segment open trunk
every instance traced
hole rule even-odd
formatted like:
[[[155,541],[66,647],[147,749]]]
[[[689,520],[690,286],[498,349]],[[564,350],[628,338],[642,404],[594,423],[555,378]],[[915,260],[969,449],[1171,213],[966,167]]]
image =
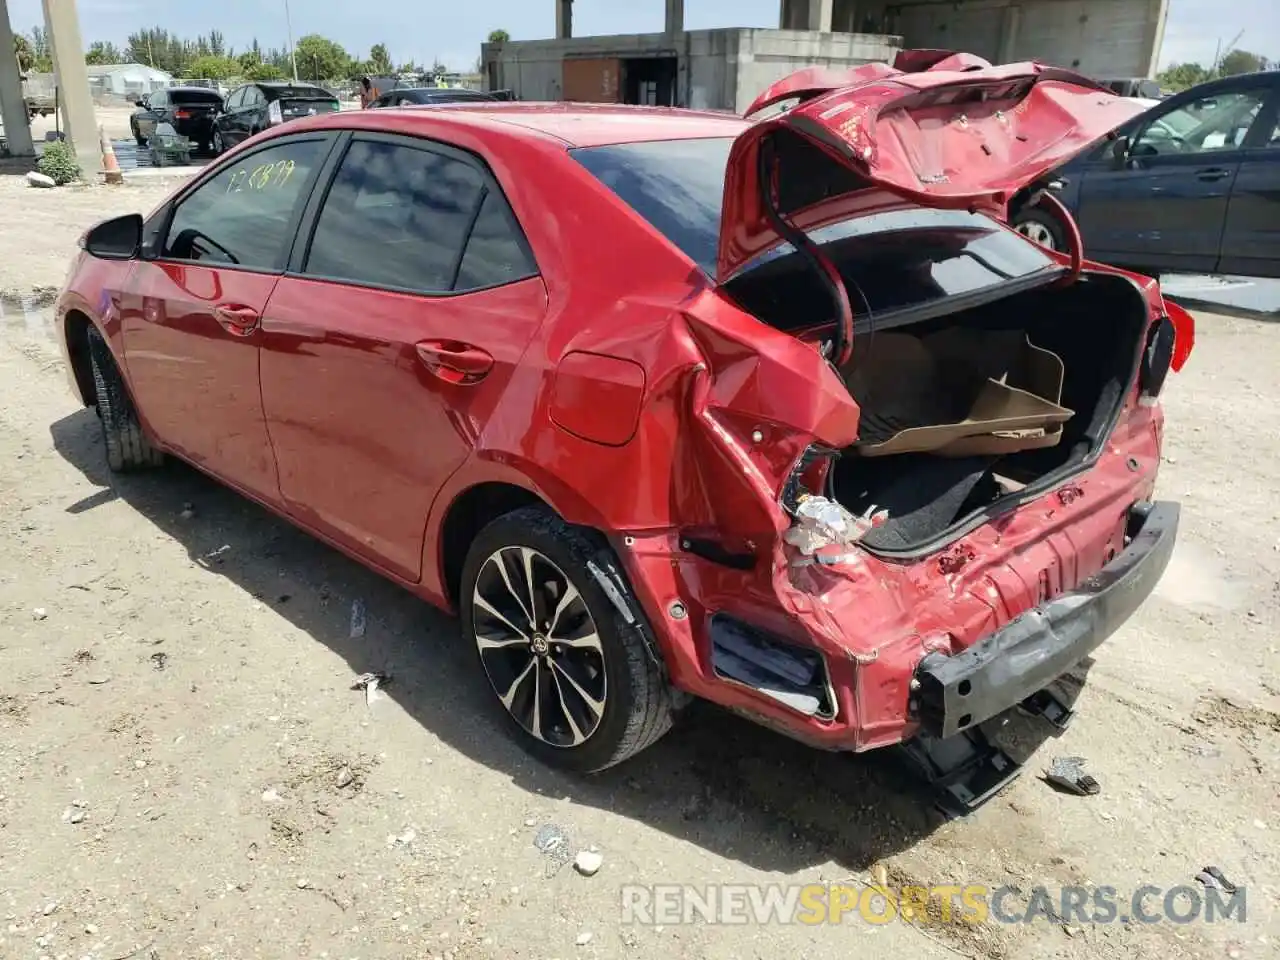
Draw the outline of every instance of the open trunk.
[[[1111,274],[1086,274],[1065,289],[1039,272],[1005,285],[887,312],[880,323],[863,315],[855,326],[852,360],[840,370],[861,410],[858,443],[842,451],[829,472],[825,494],[856,515],[885,510],[887,518],[863,537],[863,546],[877,552],[906,555],[935,549],[958,530],[1019,502],[1023,491],[1071,472],[1089,460],[1107,438],[1133,382],[1148,321],[1148,305],[1141,291],[1130,280]],[[829,314],[831,300],[816,276],[794,253],[732,280],[725,291],[761,320],[806,337],[806,318]],[[920,280],[909,275],[918,258],[844,259],[838,253],[831,259],[852,291],[851,301],[877,302],[876,287],[864,291],[858,281],[879,274],[879,287],[909,301]],[[1028,357],[1048,369],[1026,382]],[[1031,413],[1021,424],[982,417],[1006,417]],[[991,401],[991,392],[1003,393],[1004,403]],[[932,362],[926,371],[918,361],[922,355]]]

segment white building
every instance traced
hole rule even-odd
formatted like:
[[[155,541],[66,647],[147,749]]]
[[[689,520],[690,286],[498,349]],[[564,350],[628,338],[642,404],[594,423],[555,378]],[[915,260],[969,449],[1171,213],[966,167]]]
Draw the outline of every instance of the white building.
[[[173,83],[173,77],[169,73],[136,63],[125,64],[91,65],[87,67],[91,93],[96,96],[107,94],[122,97],[129,93],[146,94],[168,87]]]

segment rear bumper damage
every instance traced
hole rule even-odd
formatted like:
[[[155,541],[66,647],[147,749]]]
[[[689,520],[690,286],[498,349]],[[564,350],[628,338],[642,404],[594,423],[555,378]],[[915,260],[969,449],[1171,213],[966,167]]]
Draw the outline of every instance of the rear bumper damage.
[[[941,739],[964,731],[1033,697],[1100,645],[1147,598],[1168,562],[1177,528],[1176,504],[1151,504],[1158,467],[1162,420],[1157,407],[1139,407],[1116,428],[1105,451],[1086,473],[970,531],[935,554],[900,562],[856,548],[834,565],[809,562],[776,531],[773,543],[744,541],[744,553],[716,554],[680,531],[635,532],[615,538],[613,545],[675,686],[819,749],[861,752],[923,737]]]
[[[943,740],[990,719],[1039,692],[1094,651],[1137,610],[1161,578],[1172,553],[1179,520],[1179,505],[1171,502],[1136,504],[1129,514],[1128,545],[1113,561],[1073,591],[1028,611],[955,657],[932,652],[922,660],[916,672],[918,717],[923,732]]]

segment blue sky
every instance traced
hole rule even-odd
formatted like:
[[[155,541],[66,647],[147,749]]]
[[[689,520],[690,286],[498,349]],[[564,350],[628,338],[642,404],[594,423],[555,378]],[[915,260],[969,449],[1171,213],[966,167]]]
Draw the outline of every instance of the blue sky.
[[[502,27],[516,40],[551,36],[554,31],[553,0],[478,0],[441,3],[439,14],[421,0],[377,0],[356,5],[346,0],[289,0],[295,37],[313,31],[334,38],[351,52],[363,56],[374,43],[385,42],[396,61],[431,62],[436,56],[455,68],[469,68],[478,54],[478,45],[491,29]],[[141,26],[160,25],[185,36],[220,29],[234,47],[244,47],[255,34],[263,46],[286,46],[285,0],[218,0],[202,3],[150,0],[78,0],[85,43],[100,39],[122,44],[128,34]],[[1217,42],[1227,43],[1241,30],[1246,31],[1238,46],[1280,60],[1280,0],[1173,0],[1160,63],[1188,60],[1211,61]],[[662,28],[663,0],[575,0],[575,34],[601,34],[657,31]],[[727,26],[777,26],[779,0],[686,0],[686,27],[692,29]],[[42,20],[40,0],[7,0],[14,29],[25,33]]]

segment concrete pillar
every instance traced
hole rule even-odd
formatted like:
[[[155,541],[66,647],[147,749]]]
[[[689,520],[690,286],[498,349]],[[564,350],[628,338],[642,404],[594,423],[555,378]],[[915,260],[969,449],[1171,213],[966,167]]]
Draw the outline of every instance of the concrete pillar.
[[[1014,4],[1005,8],[1002,13],[1002,19],[999,49],[996,62],[999,64],[1010,63],[1020,58],[1016,54],[1021,15],[1022,10],[1020,5]]]
[[[684,30],[684,0],[665,0],[665,13],[664,32],[670,35],[681,34]]]
[[[53,56],[63,129],[76,154],[85,178],[92,178],[102,169],[95,115],[90,90],[75,0],[42,0],[47,32]]]
[[[808,15],[807,30],[827,33],[832,32],[834,0],[808,0]]]
[[[14,40],[7,8],[7,0],[0,0],[0,120],[3,124],[8,149],[11,155],[19,157],[34,157],[34,150],[27,111],[22,91],[21,77],[17,60],[14,54]]]
[[[1147,60],[1146,67],[1146,74],[1149,79],[1154,79],[1157,73],[1159,57],[1163,42],[1169,9],[1169,0],[1148,0],[1147,25],[1147,31],[1145,36]]]
[[[555,0],[556,8],[556,39],[567,39],[573,37],[572,26],[572,0]]]

